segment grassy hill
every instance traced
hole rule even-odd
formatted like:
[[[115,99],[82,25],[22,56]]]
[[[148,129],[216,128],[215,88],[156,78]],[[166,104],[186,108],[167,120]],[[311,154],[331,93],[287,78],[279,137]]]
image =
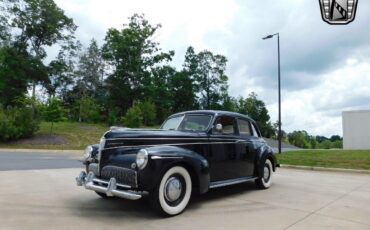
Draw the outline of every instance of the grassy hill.
[[[73,122],[63,122],[55,123],[54,125],[52,134],[50,134],[50,123],[46,122],[42,122],[40,126],[40,130],[33,137],[12,142],[4,144],[0,144],[0,148],[17,148],[40,149],[76,149],[74,150],[84,149],[88,144],[98,143],[101,137],[109,128],[107,125],[99,124],[92,124]]]

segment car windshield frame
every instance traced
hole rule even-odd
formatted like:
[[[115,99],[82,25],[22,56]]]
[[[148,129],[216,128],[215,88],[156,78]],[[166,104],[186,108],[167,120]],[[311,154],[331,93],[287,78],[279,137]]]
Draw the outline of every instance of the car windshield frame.
[[[175,116],[172,116],[165,120],[161,126],[160,129],[165,130],[172,130],[186,132],[208,132],[209,128],[213,121],[213,117],[215,117],[211,114],[205,114],[195,113],[192,113],[188,114],[183,114]],[[182,127],[186,117],[190,117],[188,116],[205,116],[209,117],[209,120],[207,126],[203,129],[196,129],[192,130],[190,129],[180,129],[180,127]],[[177,117],[181,117],[181,121],[178,123],[176,128],[172,129],[165,129],[163,128],[166,123],[170,120],[174,118],[179,118]]]

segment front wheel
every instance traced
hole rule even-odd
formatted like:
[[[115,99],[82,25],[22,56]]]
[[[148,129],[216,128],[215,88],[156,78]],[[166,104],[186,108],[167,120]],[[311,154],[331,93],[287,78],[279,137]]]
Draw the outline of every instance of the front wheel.
[[[271,161],[272,160],[266,159],[265,163],[263,167],[263,174],[261,178],[256,179],[256,185],[261,189],[266,189],[270,187],[271,185],[273,173],[273,167]]]
[[[163,176],[160,183],[152,193],[150,199],[153,207],[160,215],[165,216],[172,216],[180,214],[186,207],[190,199],[192,190],[192,183],[191,178],[187,170],[180,166],[176,166],[169,169]]]

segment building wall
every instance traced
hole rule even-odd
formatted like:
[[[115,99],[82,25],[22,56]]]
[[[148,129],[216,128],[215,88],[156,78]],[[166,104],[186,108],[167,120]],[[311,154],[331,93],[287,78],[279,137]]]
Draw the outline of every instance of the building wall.
[[[370,150],[370,110],[361,110],[359,111],[346,111],[342,113],[343,131],[343,149],[365,149]]]

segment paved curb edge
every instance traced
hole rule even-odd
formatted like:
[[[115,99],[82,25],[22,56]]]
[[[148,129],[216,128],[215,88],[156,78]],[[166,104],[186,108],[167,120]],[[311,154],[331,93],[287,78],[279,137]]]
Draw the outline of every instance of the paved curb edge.
[[[321,171],[339,172],[351,173],[355,173],[370,174],[370,170],[363,170],[353,169],[335,168],[330,168],[320,167],[308,166],[292,165],[288,165],[282,164],[279,166],[283,168],[300,169],[304,170]]]

